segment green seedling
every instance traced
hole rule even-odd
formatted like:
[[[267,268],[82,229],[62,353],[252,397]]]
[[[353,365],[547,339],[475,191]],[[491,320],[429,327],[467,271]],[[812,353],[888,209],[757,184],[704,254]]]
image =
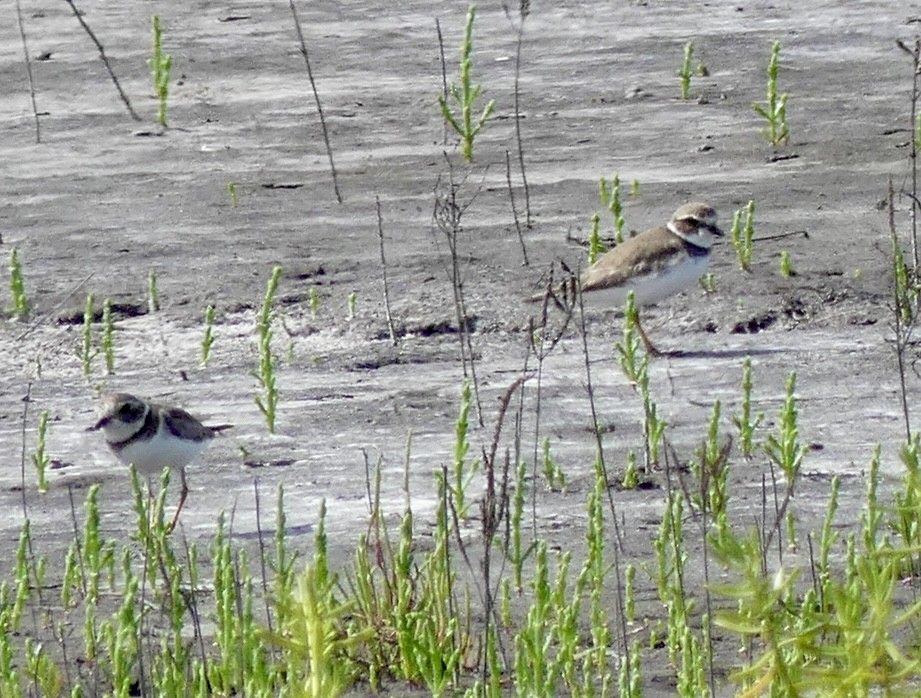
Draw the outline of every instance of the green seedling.
[[[560,491],[564,489],[566,481],[561,467],[552,456],[550,450],[550,438],[546,436],[542,444],[543,450],[543,472],[548,489],[555,491]]]
[[[453,462],[453,495],[458,516],[463,519],[467,519],[469,506],[466,495],[467,489],[473,477],[480,467],[480,462],[477,458],[468,463],[467,458],[470,444],[468,439],[469,413],[472,397],[472,389],[470,381],[465,381],[462,390],[460,411],[455,426],[455,444]]]
[[[324,499],[321,506],[314,559],[297,578],[292,588],[286,590],[285,596],[278,599],[279,617],[284,619],[277,632],[267,633],[268,640],[284,649],[293,671],[287,674],[286,682],[289,694],[317,698],[338,696],[353,683],[359,674],[359,666],[353,659],[352,649],[368,642],[375,634],[374,628],[366,628],[358,632],[350,632],[350,620],[354,604],[338,598],[338,577],[329,570],[325,525],[326,508]]]
[[[734,212],[732,227],[730,233],[730,238],[737,255],[740,267],[744,271],[750,271],[753,253],[753,218],[755,207],[754,202],[750,200],[745,210],[745,218],[744,227],[741,221],[742,211]]]
[[[893,240],[893,262],[894,290],[896,306],[901,322],[908,327],[912,324],[921,296],[921,287],[905,260],[904,254],[897,240]]]
[[[49,414],[47,410],[40,412],[38,427],[36,448],[31,457],[36,472],[37,480],[37,488],[40,493],[46,493],[49,487],[46,475],[50,460],[46,448],[46,438]]]
[[[628,564],[624,570],[624,594],[625,602],[624,604],[625,616],[628,622],[634,622],[636,618],[635,593],[636,566],[632,564]]]
[[[199,364],[203,367],[207,366],[210,357],[210,353],[214,343],[213,327],[214,323],[215,310],[214,306],[209,304],[205,310],[205,330],[202,342],[201,360]]]
[[[639,196],[640,192],[640,184],[638,179],[633,179],[631,185],[631,197],[635,198]]]
[[[715,279],[713,272],[708,272],[700,278],[698,282],[702,290],[707,294],[712,294],[716,292]]]
[[[636,453],[632,450],[628,452],[627,463],[622,480],[621,485],[625,490],[631,490],[636,488],[639,484],[639,480],[638,471],[636,465]]]
[[[739,448],[742,454],[748,457],[752,456],[755,450],[754,437],[754,432],[764,419],[764,413],[759,413],[752,418],[752,401],[753,379],[751,357],[746,357],[743,363],[742,387],[743,393],[741,411],[739,415],[733,417],[733,421],[738,429],[739,433]]]
[[[624,313],[624,340],[616,344],[616,348],[623,373],[638,391],[643,402],[644,410],[643,432],[645,437],[645,466],[647,473],[651,465],[659,463],[660,448],[662,445],[667,422],[659,418],[657,407],[649,389],[649,376],[648,371],[649,355],[639,351],[640,338],[637,327],[638,313],[633,290],[627,293],[627,301]]]
[[[160,311],[160,306],[157,275],[155,271],[151,270],[148,276],[148,313],[154,313]]]
[[[533,550],[534,543],[525,549],[522,537],[522,522],[526,500],[526,495],[528,487],[526,465],[525,461],[520,461],[516,469],[515,478],[515,488],[512,496],[510,517],[511,529],[511,550],[506,552],[512,564],[514,588],[520,593],[523,588],[523,568],[525,560]]]
[[[276,384],[275,360],[272,353],[271,344],[273,335],[272,322],[274,318],[273,303],[282,271],[281,266],[275,266],[268,282],[260,314],[257,320],[258,343],[260,359],[259,372],[254,374],[263,390],[263,395],[255,397],[255,402],[264,416],[270,433],[275,433],[276,412],[279,396]]]
[[[601,239],[600,232],[600,216],[596,212],[591,219],[591,231],[589,236],[588,259],[588,265],[590,266],[595,263],[599,257],[607,251],[607,248]]]
[[[637,329],[638,312],[635,300],[635,294],[632,290],[628,291],[626,304],[624,312],[623,335],[623,341],[616,345],[616,349],[620,357],[621,368],[628,380],[634,384],[639,384],[648,367],[648,355],[642,355],[639,350],[640,338]]]
[[[461,49],[460,74],[460,84],[452,83],[449,89],[447,98],[443,95],[438,97],[438,102],[441,108],[442,116],[461,138],[463,159],[472,163],[474,140],[494,110],[496,100],[490,100],[474,122],[474,104],[481,93],[481,85],[472,83],[472,65],[473,29],[476,12],[476,5],[470,5],[467,14],[464,39]],[[448,102],[448,98],[453,100],[454,106],[458,111],[454,112]]]
[[[114,375],[114,322],[110,298],[106,298],[104,302],[102,319],[103,323],[103,334],[102,343],[107,375]]]
[[[27,664],[25,668],[25,676],[40,695],[47,696],[61,695],[64,684],[64,679],[54,662],[54,660],[46,650],[44,644],[31,638],[26,638],[24,650],[27,658]]]
[[[82,335],[82,348],[81,357],[84,377],[88,379],[91,373],[92,362],[96,354],[92,347],[92,327],[95,313],[94,304],[94,295],[88,293],[83,316]]]
[[[793,269],[790,255],[788,251],[782,250],[780,258],[780,273],[785,278],[791,278],[795,273]]]
[[[787,143],[789,139],[789,131],[786,119],[786,106],[788,98],[787,93],[777,96],[777,80],[779,68],[779,58],[781,46],[780,41],[774,41],[768,67],[767,100],[765,104],[753,104],[752,106],[756,113],[764,119],[767,123],[761,132],[765,139],[775,148],[782,143]]]
[[[230,204],[232,208],[237,208],[238,204],[238,196],[236,186],[234,182],[229,182],[225,185],[230,198]]]
[[[913,137],[913,143],[915,151],[921,151],[921,113],[919,113],[916,118],[916,122]]]
[[[774,435],[769,435],[764,445],[764,451],[768,456],[781,470],[789,486],[792,484],[798,474],[802,461],[807,451],[807,447],[799,442],[798,435],[798,410],[795,396],[796,378],[796,372],[792,371],[789,376],[786,385],[786,396],[780,412],[778,433]]]
[[[158,99],[158,112],[157,121],[161,127],[167,128],[167,103],[169,92],[169,83],[172,64],[172,56],[162,52],[162,35],[159,16],[155,14],[152,18],[153,34],[153,55],[147,62],[152,74],[155,93]]]
[[[620,193],[620,182],[619,177],[616,173],[610,182],[603,177],[600,180],[600,194],[602,202],[610,211],[614,220],[614,224],[613,233],[616,243],[621,244],[624,239],[623,233],[625,222],[623,215],[623,210]]]
[[[10,278],[9,282],[12,299],[12,305],[9,311],[16,320],[24,320],[28,316],[29,310],[29,304],[25,289],[21,263],[18,252],[18,248],[14,247],[10,253],[9,270]]]
[[[313,316],[316,317],[320,307],[320,303],[319,294],[317,288],[314,286],[309,289],[309,307]]]
[[[357,293],[353,291],[349,293],[347,300],[347,318],[350,323],[355,317],[355,313],[357,298]]]
[[[692,66],[694,49],[694,43],[691,41],[685,45],[682,65],[677,74],[681,80],[681,100],[689,100],[690,83],[695,71]]]

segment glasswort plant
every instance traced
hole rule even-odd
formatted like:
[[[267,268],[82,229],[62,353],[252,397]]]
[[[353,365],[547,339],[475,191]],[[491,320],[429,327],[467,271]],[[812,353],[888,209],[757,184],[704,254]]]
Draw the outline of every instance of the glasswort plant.
[[[469,8],[466,22],[464,39],[461,49],[460,76],[460,84],[452,83],[447,94],[459,109],[459,115],[453,112],[446,98],[440,95],[438,99],[443,117],[461,138],[463,156],[465,161],[472,162],[474,140],[494,110],[496,100],[490,100],[474,123],[473,114],[474,105],[481,92],[481,85],[472,83],[472,64],[473,28],[476,12],[476,5],[471,4]]]
[[[13,302],[10,311],[15,319],[19,320],[23,320],[28,316],[29,308],[29,304],[25,289],[21,263],[18,252],[18,248],[14,247],[10,253],[9,269],[10,277],[9,283]]]
[[[777,82],[781,44],[779,40],[773,42],[771,56],[767,70],[768,74],[766,104],[753,104],[752,107],[756,113],[764,119],[767,123],[761,132],[765,139],[775,148],[782,143],[787,143],[789,139],[789,131],[786,119],[786,106],[788,97],[786,93],[777,96]]]
[[[147,61],[151,70],[155,92],[158,99],[158,112],[157,121],[161,127],[167,128],[167,103],[169,92],[169,84],[172,62],[172,56],[162,52],[162,35],[159,16],[155,14],[152,18],[153,34],[153,57]]]

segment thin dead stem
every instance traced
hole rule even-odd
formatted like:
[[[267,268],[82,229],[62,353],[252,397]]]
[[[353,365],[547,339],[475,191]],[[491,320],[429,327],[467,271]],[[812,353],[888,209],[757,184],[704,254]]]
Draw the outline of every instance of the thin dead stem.
[[[125,105],[132,118],[136,121],[141,121],[140,117],[134,110],[127,96],[122,89],[105,53],[104,48],[77,8],[72,0],[65,0],[71,8],[78,21],[96,46],[102,61],[118,93],[120,98]]]
[[[577,281],[573,274],[567,272],[568,278],[557,287],[554,280],[554,266],[549,269],[546,290],[540,302],[540,310],[536,325],[533,317],[529,319],[527,340],[528,344],[528,357],[532,351],[537,358],[537,368],[535,372],[537,379],[535,403],[535,416],[534,437],[531,468],[532,482],[537,482],[540,453],[540,431],[542,411],[542,382],[544,362],[563,337],[574,312],[576,297],[575,292]],[[564,314],[561,325],[549,334],[549,308],[551,300]],[[532,488],[530,502],[532,535],[537,539],[537,507],[536,488]],[[527,356],[525,368],[527,371]]]
[[[321,129],[330,165],[334,190],[337,202],[341,204],[343,200],[339,190],[337,172],[334,162],[333,155],[324,114],[312,70],[305,40],[293,0],[288,1],[299,42],[300,49],[305,61],[309,81],[312,89],[321,125]]]
[[[31,401],[31,381],[27,383],[26,395],[22,398],[23,406],[21,421],[21,452],[20,456],[21,476],[21,491],[23,522],[28,521],[28,514],[26,490],[26,462],[27,440],[27,428],[29,408]]]
[[[913,80],[910,104],[910,122],[911,146],[910,150],[912,183],[912,206],[910,219],[912,228],[911,240],[912,244],[912,255],[915,275],[921,265],[921,257],[918,246],[917,224],[918,216],[921,210],[918,199],[918,121],[918,104],[921,97],[921,86],[918,81],[921,76],[921,38],[916,38],[914,48],[909,48],[902,40],[897,40],[897,46],[912,57],[913,65]],[[890,213],[892,208],[890,199]]]
[[[267,577],[265,544],[263,538],[261,526],[261,499],[259,487],[259,478],[253,478],[253,482],[255,505],[256,527],[260,553],[260,567],[262,587],[265,605],[266,620],[269,634],[273,632],[271,607],[270,603],[271,595],[269,594]]]
[[[895,347],[900,385],[900,397],[903,417],[905,425],[907,442],[911,441],[911,425],[906,382],[906,359],[905,355],[911,329],[903,321],[903,305],[904,299],[899,287],[899,276],[896,272],[893,279],[893,314],[895,341]],[[898,263],[899,242],[895,225],[894,206],[894,192],[891,177],[888,183],[887,197],[888,207],[888,222],[892,244],[893,265]]]
[[[398,343],[392,317],[391,310],[385,253],[385,241],[379,195],[375,199],[378,228],[379,247],[381,264],[385,313],[386,320],[391,342],[395,347]]]
[[[583,349],[583,356],[586,381],[585,385],[592,421],[592,430],[595,438],[598,464],[606,485],[605,489],[614,533],[613,558],[613,567],[616,590],[616,599],[621,645],[618,650],[625,658],[629,652],[628,633],[625,606],[623,573],[621,559],[623,548],[623,541],[609,477],[604,457],[601,433],[598,426],[598,417],[594,399],[594,388],[591,377],[591,366],[586,327],[583,297],[580,284],[576,295],[579,311],[579,320]],[[626,685],[632,685],[632,670],[630,661],[626,661]]]
[[[529,186],[526,175],[521,132],[520,91],[520,79],[521,51],[523,40],[524,24],[530,13],[530,0],[519,0],[518,7],[519,22],[516,26],[511,13],[507,5],[503,2],[503,10],[516,31],[516,50],[514,84],[514,103],[515,127],[517,151],[525,198],[526,228],[532,228]]]
[[[29,86],[29,93],[35,124],[35,141],[37,144],[41,142],[41,137],[40,124],[35,95],[35,91],[30,57],[28,49],[28,45],[22,17],[21,6],[20,0],[16,0],[16,5],[17,19],[23,50],[24,58]]]
[[[510,160],[510,154],[507,149],[505,153],[506,167],[506,176],[508,188],[510,203],[513,215],[514,222],[517,234],[522,251],[523,259],[523,266],[529,266],[527,251],[522,232],[515,200],[514,191],[511,179]]]
[[[458,192],[461,185],[454,181],[453,168],[446,152],[444,156],[448,164],[449,177],[447,186],[443,186],[441,175],[437,180],[434,192],[435,199],[433,217],[436,226],[445,236],[449,251],[449,266],[447,272],[451,283],[461,351],[462,364],[464,377],[472,380],[477,412],[477,420],[480,427],[484,425],[482,408],[470,327],[470,318],[467,311],[463,276],[460,263],[459,238],[463,229],[461,220],[466,210],[477,196],[476,191],[470,200],[462,204],[458,199]]]
[[[438,18],[435,21],[439,50],[441,68],[442,86],[442,94],[443,98],[447,103],[448,95],[448,86],[446,68],[446,60],[445,56],[443,36]],[[446,146],[448,142],[448,138],[449,134],[448,130],[449,126],[446,120],[442,118],[443,136],[442,146]]]

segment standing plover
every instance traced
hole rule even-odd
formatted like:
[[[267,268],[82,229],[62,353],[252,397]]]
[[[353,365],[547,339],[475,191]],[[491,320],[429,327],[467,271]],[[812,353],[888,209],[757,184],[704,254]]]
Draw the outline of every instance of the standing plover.
[[[89,430],[103,430],[107,444],[118,459],[125,464],[133,464],[137,471],[149,480],[159,474],[166,467],[179,468],[182,480],[182,488],[177,509],[169,530],[174,527],[188,493],[185,477],[184,467],[201,453],[215,434],[231,427],[231,425],[206,426],[187,412],[179,408],[150,403],[125,393],[104,394],[100,399],[100,418]]]
[[[624,306],[629,291],[633,290],[637,307],[656,303],[678,293],[695,284],[705,273],[709,265],[711,248],[717,238],[723,236],[723,231],[716,225],[717,213],[712,207],[704,203],[692,202],[679,207],[667,224],[647,230],[625,241],[603,255],[581,275],[580,285],[585,302],[610,307]],[[652,355],[662,354],[651,344],[637,317],[637,328],[647,350]],[[531,300],[541,300],[545,294],[537,294]]]

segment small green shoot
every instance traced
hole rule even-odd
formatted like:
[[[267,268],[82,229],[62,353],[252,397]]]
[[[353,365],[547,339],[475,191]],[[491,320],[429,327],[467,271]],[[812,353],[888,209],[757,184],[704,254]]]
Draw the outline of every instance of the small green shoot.
[[[789,278],[795,275],[795,271],[793,269],[790,255],[788,251],[782,250],[780,257],[780,273],[785,278]]]
[[[148,276],[148,313],[154,313],[160,311],[160,306],[157,275],[155,271],[151,270]]]
[[[755,207],[754,202],[750,200],[745,210],[745,221],[743,226],[741,220],[742,211],[734,212],[732,227],[730,233],[730,238],[735,249],[741,270],[750,272],[753,253],[753,218]]]
[[[685,46],[684,51],[684,55],[682,65],[677,74],[681,80],[681,100],[689,100],[690,81],[695,72],[692,66],[694,49],[693,41],[689,41]]]
[[[276,415],[276,410],[279,397],[276,382],[275,360],[271,348],[271,343],[273,335],[272,322],[274,318],[273,303],[282,271],[281,266],[276,266],[273,270],[267,285],[262,307],[257,323],[258,342],[260,358],[260,365],[259,372],[254,374],[263,390],[263,395],[255,397],[255,402],[264,416],[270,433],[275,433]]]
[[[460,85],[452,83],[447,96],[452,99],[459,112],[455,115],[445,96],[441,95],[437,98],[443,117],[461,138],[463,159],[468,162],[472,162],[474,140],[494,110],[496,100],[489,100],[474,124],[473,114],[474,104],[481,93],[481,85],[473,83],[471,75],[472,67],[473,28],[476,12],[476,5],[469,6],[466,22],[464,39],[461,49],[460,74]]]
[[[796,378],[796,372],[792,371],[789,375],[786,385],[786,396],[779,417],[779,429],[777,435],[769,435],[763,447],[766,454],[781,470],[789,486],[791,486],[799,471],[803,459],[807,451],[807,447],[801,444],[798,438],[798,410],[795,396]]]
[[[238,196],[236,186],[234,182],[228,182],[226,185],[226,189],[229,195],[230,200],[230,204],[232,208],[237,208],[238,204]]]
[[[636,455],[634,451],[630,450],[627,457],[627,463],[622,480],[621,485],[625,490],[629,490],[636,489],[639,483],[638,471],[636,465]]]
[[[698,283],[705,294],[712,294],[716,292],[715,279],[713,272],[708,272],[699,279]]]
[[[24,320],[28,316],[29,310],[29,304],[25,289],[21,262],[19,258],[18,248],[13,247],[10,254],[9,268],[10,278],[9,283],[13,302],[9,311],[16,320]]]
[[[639,334],[636,328],[638,313],[635,301],[635,293],[631,289],[628,293],[624,312],[623,335],[623,341],[615,346],[620,356],[620,364],[624,374],[631,383],[638,384],[642,375],[648,367],[648,357],[642,356],[639,350],[640,340]]]
[[[600,177],[600,195],[602,202],[610,211],[614,220],[614,224],[613,233],[616,243],[621,244],[624,239],[623,233],[625,222],[623,215],[623,209],[620,194],[620,184],[619,175],[615,174],[610,182],[604,177]]]
[[[901,321],[906,325],[912,325],[921,293],[921,285],[917,281],[914,274],[909,268],[901,248],[897,241],[893,239],[893,265],[894,289],[896,305]]]
[[[349,293],[347,300],[347,319],[349,322],[353,321],[355,317],[355,313],[357,298],[357,292],[353,291]]]
[[[638,314],[635,299],[634,290],[628,292],[624,318],[624,337],[622,342],[617,343],[615,347],[623,373],[638,391],[643,402],[644,410],[643,432],[645,437],[645,466],[647,473],[652,465],[660,462],[659,458],[667,422],[659,417],[657,406],[652,397],[649,387],[649,355],[639,351],[640,339],[637,328]]]
[[[172,56],[162,52],[162,35],[159,16],[155,14],[152,18],[153,32],[153,56],[147,62],[152,74],[155,93],[158,99],[158,112],[157,121],[161,127],[167,128],[167,103],[169,92],[169,83],[172,64]]]
[[[739,449],[744,456],[751,457],[755,452],[754,432],[764,419],[764,413],[759,413],[753,418],[752,409],[753,376],[751,358],[747,356],[743,363],[742,388],[743,392],[741,411],[739,415],[732,417],[734,422],[739,431]]]
[[[770,61],[768,67],[767,100],[765,105],[755,103],[752,106],[756,113],[764,119],[767,123],[761,132],[765,139],[775,148],[782,143],[787,143],[789,139],[789,131],[786,119],[786,106],[788,98],[787,93],[777,96],[777,80],[779,68],[779,58],[781,46],[780,40],[773,42]]]
[[[38,428],[36,448],[31,457],[32,462],[35,467],[37,479],[37,488],[40,493],[46,493],[49,487],[46,475],[50,460],[46,448],[46,439],[49,414],[47,410],[40,412]]]
[[[309,289],[309,307],[313,316],[316,317],[320,307],[320,301],[318,292],[317,287],[314,286]]]
[[[472,395],[472,387],[470,381],[465,381],[462,390],[460,411],[455,426],[455,444],[453,462],[453,472],[454,478],[452,495],[453,495],[458,516],[463,519],[467,518],[469,505],[467,501],[466,493],[469,484],[475,474],[480,468],[480,462],[477,458],[468,463],[467,458],[470,444],[467,436],[469,425],[469,413]]]
[[[288,666],[294,670],[287,672],[286,681],[290,694],[312,698],[334,698],[347,689],[360,674],[360,668],[353,658],[352,648],[366,643],[374,637],[376,629],[368,627],[358,632],[349,632],[354,602],[340,600],[337,593],[339,589],[337,575],[329,571],[325,527],[326,507],[324,499],[321,506],[314,558],[298,576],[295,585],[277,600],[279,617],[285,619],[277,632],[265,634],[271,642],[284,649]]]
[[[202,342],[201,360],[199,365],[206,367],[210,358],[210,353],[214,343],[213,326],[214,324],[215,310],[214,306],[209,304],[205,310],[205,330]]]
[[[565,476],[559,463],[552,457],[550,449],[550,437],[545,437],[542,444],[543,456],[543,472],[546,482],[547,488],[553,491],[561,491],[565,489],[566,481]]]
[[[640,184],[638,179],[633,179],[631,185],[631,197],[635,198],[639,196],[640,192]]]
[[[83,316],[82,337],[82,348],[81,357],[84,377],[89,379],[91,373],[92,361],[95,357],[96,353],[92,347],[92,327],[95,315],[94,302],[94,295],[88,293]]]
[[[114,375],[114,321],[112,311],[111,299],[107,298],[104,301],[102,321],[103,323],[103,336],[102,341],[106,370],[107,375]]]
[[[591,231],[589,237],[588,260],[589,267],[596,262],[599,257],[607,251],[607,248],[601,240],[600,231],[600,216],[596,212],[591,219]]]

